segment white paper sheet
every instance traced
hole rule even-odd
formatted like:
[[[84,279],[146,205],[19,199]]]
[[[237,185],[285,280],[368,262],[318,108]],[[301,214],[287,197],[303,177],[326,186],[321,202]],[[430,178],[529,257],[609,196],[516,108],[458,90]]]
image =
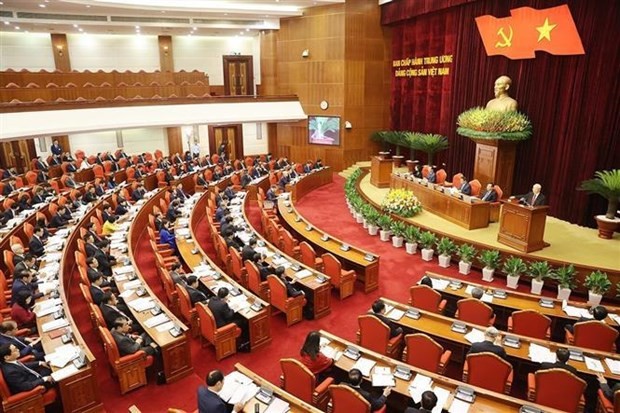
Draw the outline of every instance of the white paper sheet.
[[[464,338],[468,341],[473,344],[474,343],[483,342],[485,339],[484,332],[480,330],[473,328],[470,332],[465,335]]]
[[[453,401],[450,407],[449,412],[450,413],[467,413],[471,405],[471,404],[468,403],[458,399],[453,399]]]
[[[387,318],[397,321],[401,319],[404,316],[405,312],[405,311],[398,309],[394,308],[387,316]]]
[[[556,353],[550,351],[548,348],[534,343],[530,343],[529,352],[529,358],[534,362],[540,363],[545,362],[555,363],[557,359]]]
[[[597,359],[590,357],[584,355],[584,360],[588,369],[591,371],[599,372],[601,373],[605,373],[605,371],[604,367],[602,363],[599,359]]]
[[[64,318],[60,318],[60,319],[53,320],[43,324],[42,327],[43,332],[47,332],[55,330],[66,326],[69,324],[68,320]]]
[[[150,318],[145,321],[145,325],[150,328],[154,327],[167,322],[169,320],[168,316],[164,313],[161,313],[156,316],[154,316]]]
[[[370,373],[373,367],[375,366],[376,362],[373,360],[368,359],[363,357],[361,357],[361,358],[357,360],[355,364],[353,365],[352,369],[359,369],[363,375],[363,376],[370,377]]]
[[[605,358],[605,362],[612,373],[616,375],[620,375],[620,360],[616,360],[608,358]]]
[[[285,413],[290,411],[290,407],[289,403],[282,400],[278,398],[275,398],[265,411],[264,413]]]
[[[70,376],[78,372],[78,369],[72,364],[71,364],[67,366],[52,373],[51,372],[51,376],[57,383],[65,378]]]
[[[445,389],[438,387],[434,387],[433,390],[437,398],[437,403],[435,407],[432,411],[432,413],[442,413],[443,408],[444,408],[447,401],[451,394],[451,392]]]
[[[415,403],[420,403],[422,395],[424,391],[430,390],[433,383],[431,378],[422,374],[418,373],[411,382],[408,388],[409,393]]]

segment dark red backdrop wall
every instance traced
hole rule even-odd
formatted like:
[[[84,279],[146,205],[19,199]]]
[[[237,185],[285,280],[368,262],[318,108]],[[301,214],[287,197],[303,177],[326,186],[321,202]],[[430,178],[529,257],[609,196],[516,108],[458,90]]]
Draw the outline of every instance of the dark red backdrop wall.
[[[620,4],[617,0],[524,1],[510,0],[437,0],[433,1],[398,0],[383,6],[383,24],[393,27],[393,59],[448,54],[455,55],[449,76],[417,78],[393,78],[391,104],[393,129],[440,133],[449,137],[451,147],[437,159],[446,162],[449,174],[460,171],[472,177],[475,145],[470,139],[456,135],[456,118],[462,111],[475,106],[484,106],[493,96],[493,82],[499,76],[505,74],[513,79],[511,94],[519,103],[519,109],[530,117],[534,128],[533,138],[518,145],[514,187],[515,193],[526,193],[534,182],[540,182],[550,202],[550,214],[573,223],[594,225],[592,215],[606,212],[606,202],[598,196],[591,196],[575,190],[581,180],[591,178],[596,170],[620,167]],[[540,9],[568,3],[587,54],[580,56],[556,56],[538,51],[535,59],[511,60],[502,56],[488,57],[474,21],[475,17],[488,14],[498,17],[509,17],[510,9],[526,6]]]

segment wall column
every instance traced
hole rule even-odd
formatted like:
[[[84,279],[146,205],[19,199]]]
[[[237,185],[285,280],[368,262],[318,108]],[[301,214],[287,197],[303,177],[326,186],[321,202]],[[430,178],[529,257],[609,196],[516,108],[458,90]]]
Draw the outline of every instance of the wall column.
[[[163,72],[168,71],[173,72],[174,70],[172,43],[172,39],[171,36],[161,35],[158,38],[159,51],[160,59],[160,70]]]
[[[65,72],[70,72],[71,68],[68,45],[67,40],[66,34],[60,34],[52,33],[51,36],[52,45],[55,64],[56,69]],[[65,85],[59,85],[61,87]]]

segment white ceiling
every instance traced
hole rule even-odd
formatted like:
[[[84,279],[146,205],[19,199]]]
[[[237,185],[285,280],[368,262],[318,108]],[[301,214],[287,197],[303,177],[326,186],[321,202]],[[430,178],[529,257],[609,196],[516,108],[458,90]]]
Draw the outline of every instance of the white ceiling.
[[[279,29],[279,18],[301,16],[305,8],[344,2],[346,0],[227,0],[223,1],[211,0],[0,0],[0,31],[16,32],[128,34],[161,35],[200,35],[207,36],[256,35],[260,30]]]

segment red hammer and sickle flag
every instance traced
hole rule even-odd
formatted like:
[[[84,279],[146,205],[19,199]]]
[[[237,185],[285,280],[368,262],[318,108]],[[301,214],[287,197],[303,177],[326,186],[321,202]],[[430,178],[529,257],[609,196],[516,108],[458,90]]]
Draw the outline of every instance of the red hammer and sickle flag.
[[[585,53],[580,37],[567,4],[555,7],[539,10],[528,7],[524,7],[511,10],[511,17],[499,18],[490,15],[480,16],[475,19],[488,56],[503,55],[511,59],[526,59],[535,57],[535,51],[544,51],[556,55],[577,55]]]

